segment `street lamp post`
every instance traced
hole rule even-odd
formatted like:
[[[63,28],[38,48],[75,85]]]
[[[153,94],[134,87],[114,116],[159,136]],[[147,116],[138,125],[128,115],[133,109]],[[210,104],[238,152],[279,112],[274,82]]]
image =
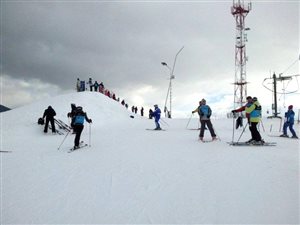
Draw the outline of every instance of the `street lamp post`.
[[[168,68],[170,72],[169,85],[165,102],[164,108],[165,116],[166,114],[168,118],[171,118],[172,116],[172,80],[175,79],[174,72],[176,61],[177,57],[184,47],[184,45],[177,53],[175,57],[172,69],[168,66],[166,62],[161,62],[162,65],[167,67]],[[170,96],[170,109],[168,112],[166,105],[167,105],[167,101],[169,96]]]

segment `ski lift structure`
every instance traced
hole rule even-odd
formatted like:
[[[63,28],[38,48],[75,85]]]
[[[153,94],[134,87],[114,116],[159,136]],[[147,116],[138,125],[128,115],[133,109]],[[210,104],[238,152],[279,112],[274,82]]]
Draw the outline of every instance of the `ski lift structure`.
[[[285,108],[285,95],[295,93],[299,91],[299,83],[298,78],[300,74],[291,75],[283,76],[284,73],[300,60],[300,54],[298,58],[298,59],[293,62],[285,71],[281,73],[277,76],[275,73],[270,77],[263,80],[262,84],[265,88],[273,93],[272,114],[273,112],[272,116],[267,117],[270,118],[281,118],[281,116],[279,116],[280,112],[278,112],[278,106],[277,95],[279,94],[284,97],[283,98],[284,106]],[[297,85],[297,88],[291,91],[288,87],[292,81],[296,81]],[[278,83],[279,81],[282,85],[282,91],[278,91]],[[272,88],[268,87],[267,84],[271,79]]]

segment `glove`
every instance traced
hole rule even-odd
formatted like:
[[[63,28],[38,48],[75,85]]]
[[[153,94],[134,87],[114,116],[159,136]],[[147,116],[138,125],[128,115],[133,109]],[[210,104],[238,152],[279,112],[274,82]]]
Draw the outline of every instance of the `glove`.
[[[194,114],[194,111],[192,111],[192,114]]]
[[[88,119],[90,120],[87,122],[92,123],[92,119]]]
[[[233,110],[230,112],[235,113],[236,113],[236,110]]]

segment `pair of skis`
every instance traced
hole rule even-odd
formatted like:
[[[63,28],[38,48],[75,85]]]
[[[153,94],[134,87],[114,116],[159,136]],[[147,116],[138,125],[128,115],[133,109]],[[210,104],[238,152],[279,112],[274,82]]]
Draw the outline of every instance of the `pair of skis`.
[[[71,153],[72,152],[80,149],[88,146],[88,144],[87,144],[82,141],[81,141],[78,147],[74,148],[73,146],[71,149],[69,149],[68,153]]]
[[[70,132],[72,128],[67,124],[62,121],[63,120],[58,119],[54,119],[55,123],[59,126],[59,128],[64,130],[68,132]]]
[[[229,145],[234,146],[256,146],[260,147],[269,146],[276,146],[277,143],[276,142],[272,142],[256,143],[240,142],[228,142]]]

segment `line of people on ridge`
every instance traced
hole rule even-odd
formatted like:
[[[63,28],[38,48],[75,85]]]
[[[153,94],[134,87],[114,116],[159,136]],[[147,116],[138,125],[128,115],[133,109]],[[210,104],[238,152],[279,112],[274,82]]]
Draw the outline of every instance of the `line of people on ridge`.
[[[86,83],[82,79],[82,82],[78,77],[77,79],[76,86],[77,92],[81,92],[87,90],[85,87],[85,83],[89,86],[91,93],[92,91],[96,92],[99,92],[116,101],[120,102],[120,98],[119,97],[117,98],[115,94],[115,93],[110,92],[109,90],[105,88],[103,82],[100,83],[100,85],[97,81],[93,82],[91,77],[90,79],[89,77],[89,81]],[[137,114],[138,109],[136,106],[132,106],[132,107],[131,111],[136,114]],[[128,109],[129,105],[125,102],[124,98],[121,102],[122,105],[126,107],[126,109]],[[144,116],[144,109],[145,108],[141,107],[140,112],[141,116]],[[150,119],[150,115],[149,113],[149,117]]]

